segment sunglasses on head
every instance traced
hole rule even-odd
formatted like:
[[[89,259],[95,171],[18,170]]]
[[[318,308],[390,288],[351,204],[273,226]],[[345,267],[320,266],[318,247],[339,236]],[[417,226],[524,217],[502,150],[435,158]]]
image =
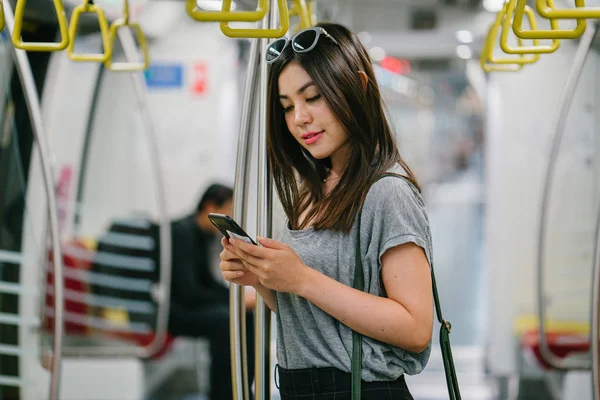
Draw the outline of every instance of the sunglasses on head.
[[[306,53],[312,50],[318,42],[321,35],[327,36],[331,40],[339,47],[339,43],[322,27],[312,27],[297,33],[289,39],[287,38],[280,38],[269,44],[266,50],[265,59],[266,63],[270,64],[276,61],[290,42],[293,49],[297,53]]]

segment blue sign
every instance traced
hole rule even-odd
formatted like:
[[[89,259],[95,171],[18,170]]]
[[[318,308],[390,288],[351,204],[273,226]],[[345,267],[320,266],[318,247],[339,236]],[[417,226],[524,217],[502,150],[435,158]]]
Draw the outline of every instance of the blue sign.
[[[148,88],[180,88],[183,84],[183,66],[176,64],[152,64],[145,72],[145,79]]]

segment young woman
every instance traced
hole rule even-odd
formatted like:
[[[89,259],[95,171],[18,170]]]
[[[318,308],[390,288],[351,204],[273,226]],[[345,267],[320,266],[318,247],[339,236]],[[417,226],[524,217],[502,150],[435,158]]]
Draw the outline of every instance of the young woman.
[[[352,330],[362,334],[362,399],[412,399],[403,374],[417,374],[424,368],[429,357],[433,323],[433,302],[430,270],[432,251],[431,234],[425,208],[415,178],[400,156],[384,111],[381,96],[367,52],[355,35],[343,26],[327,23],[298,33],[291,39],[278,39],[268,46],[266,60],[270,65],[269,81],[268,152],[277,190],[287,217],[285,229],[279,239],[257,238],[262,246],[253,246],[238,240],[224,240],[220,266],[225,279],[237,284],[254,286],[277,317],[277,338],[278,380],[282,399],[351,399]],[[360,256],[363,264],[364,292],[353,288],[359,215],[360,219]],[[381,177],[388,172],[398,175]]]

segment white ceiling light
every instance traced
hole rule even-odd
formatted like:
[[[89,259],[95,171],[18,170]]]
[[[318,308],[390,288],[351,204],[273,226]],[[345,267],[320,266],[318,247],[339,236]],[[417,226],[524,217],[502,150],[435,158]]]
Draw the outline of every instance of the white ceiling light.
[[[473,36],[471,32],[467,30],[461,30],[456,32],[456,36],[458,41],[461,43],[466,43],[464,44],[472,43],[473,41]]]
[[[472,56],[472,51],[469,46],[465,45],[461,45],[457,46],[456,51],[457,55],[462,59],[470,59]]]
[[[498,12],[502,9],[504,2],[504,0],[483,0],[483,6],[487,11],[492,12]]]
[[[366,32],[367,31],[363,31],[358,33],[358,36],[363,45],[368,45],[371,41],[372,38],[370,33]]]
[[[386,56],[386,54],[385,50],[380,47],[372,47],[369,52],[370,56],[374,61],[379,62],[383,60]]]
[[[196,3],[199,8],[208,11],[221,11],[222,9],[222,0],[197,0]],[[235,11],[236,7],[235,1],[234,3],[232,0],[231,5],[231,11]]]

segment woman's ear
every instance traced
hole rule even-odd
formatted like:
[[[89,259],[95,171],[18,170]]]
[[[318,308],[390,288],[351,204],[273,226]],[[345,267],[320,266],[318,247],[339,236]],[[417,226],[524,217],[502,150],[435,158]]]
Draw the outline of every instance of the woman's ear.
[[[368,85],[369,79],[365,72],[361,70],[359,70],[358,73],[364,90],[366,91]]]

